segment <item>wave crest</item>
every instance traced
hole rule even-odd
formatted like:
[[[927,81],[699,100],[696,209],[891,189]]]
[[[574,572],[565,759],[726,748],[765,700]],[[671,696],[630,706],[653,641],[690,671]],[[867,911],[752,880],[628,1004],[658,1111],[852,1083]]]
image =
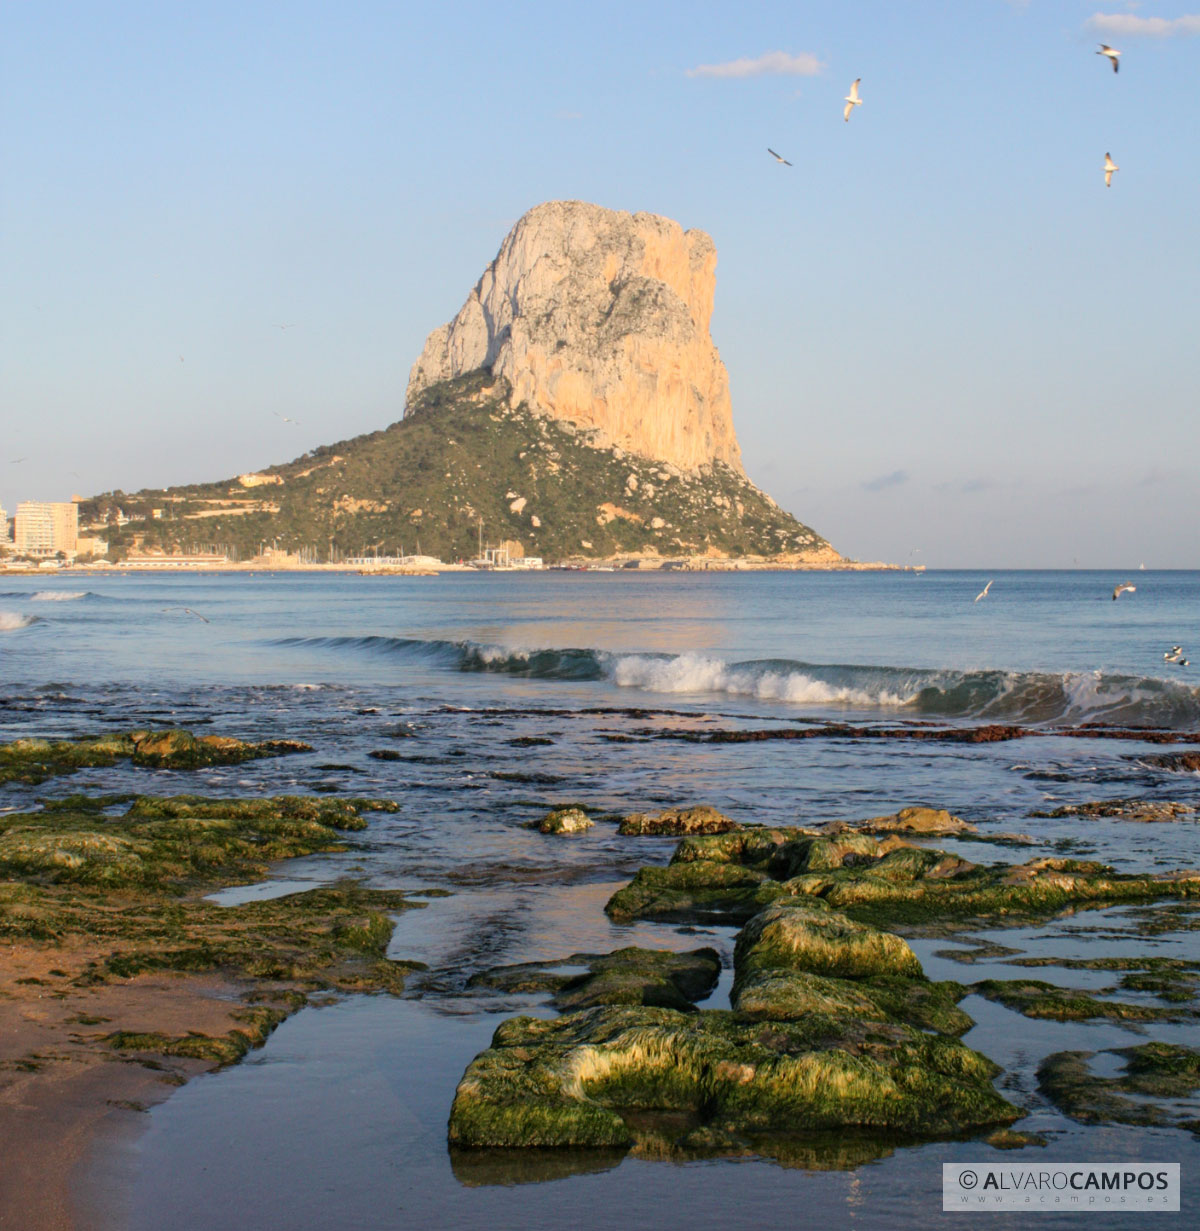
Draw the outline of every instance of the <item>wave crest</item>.
[[[13,631],[25,628],[36,622],[38,617],[19,614],[14,612],[0,611],[0,631]]]
[[[693,652],[678,654],[622,654],[586,648],[526,649],[459,641],[369,636],[362,637],[286,638],[276,644],[385,655],[452,671],[494,673],[541,680],[608,681],[617,687],[677,695],[746,697],[798,706],[876,710],[898,710],[930,717],[1033,724],[1103,722],[1116,725],[1185,728],[1200,726],[1200,689],[1168,679],[1101,673],[1051,673],[990,670],[968,671],[843,664],[817,664],[785,659],[733,661]]]

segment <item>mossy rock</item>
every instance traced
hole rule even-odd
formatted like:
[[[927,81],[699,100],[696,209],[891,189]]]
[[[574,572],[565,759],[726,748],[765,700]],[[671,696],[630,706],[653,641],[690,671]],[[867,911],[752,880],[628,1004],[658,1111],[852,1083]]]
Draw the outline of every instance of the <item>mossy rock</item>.
[[[801,838],[816,838],[821,836],[817,831],[800,828],[775,829],[749,827],[717,835],[697,835],[685,837],[677,846],[672,856],[671,864],[679,864],[695,862],[735,864],[764,871],[782,846]]]
[[[35,785],[53,776],[72,773],[84,768],[104,768],[126,759],[138,766],[175,769],[193,769],[216,765],[236,764],[249,760],[311,750],[309,745],[293,740],[274,740],[252,743],[217,735],[196,736],[184,729],[138,730],[127,733],[80,737],[68,740],[21,739],[0,745],[0,783],[16,781]]]
[[[261,877],[268,862],[342,847],[341,831],[365,829],[367,823],[360,811],[395,807],[389,801],[312,799],[292,796],[225,800],[183,796],[162,798],[135,796],[123,815],[107,815],[83,805],[0,815],[0,876],[56,883],[182,891],[194,883],[220,883]]]
[[[674,864],[668,867],[647,867],[640,869],[631,883],[613,895],[604,909],[617,921],[640,917],[700,921],[712,919],[742,921],[750,918],[777,897],[788,894],[789,890],[781,883],[770,879],[765,872],[734,863],[697,861]]]
[[[898,936],[852,920],[836,912],[797,902],[776,902],[751,919],[739,934],[735,949],[735,985],[739,985],[756,972],[772,969],[803,971],[833,978],[858,979],[881,975],[924,978],[921,964],[907,943]]]
[[[1042,858],[1022,864],[978,865],[941,850],[911,846],[891,835],[879,842],[869,835],[839,833],[834,838],[802,830],[748,830],[720,835],[688,837],[680,842],[667,868],[643,868],[631,883],[612,897],[607,909],[614,918],[661,917],[744,922],[770,900],[813,897],[854,918],[888,927],[1001,917],[1036,918],[1074,907],[1177,898],[1200,898],[1200,872],[1189,871],[1148,876],[1122,874],[1103,864],[1064,858]]]
[[[528,826],[544,834],[574,834],[584,832],[594,826],[594,822],[579,807],[567,807],[554,809],[538,820],[529,822]]]
[[[1063,1021],[1082,1021],[1100,1018],[1117,1021],[1145,1021],[1177,1019],[1184,1014],[1179,1010],[1126,1002],[1099,999],[1085,992],[1035,980],[985,980],[972,985],[972,991],[1017,1011],[1030,1018]]]
[[[603,1004],[655,1005],[690,1012],[694,1002],[710,994],[718,979],[721,966],[719,955],[711,947],[679,952],[627,947],[606,955],[576,954],[557,962],[499,967],[472,976],[467,985],[487,987],[506,992],[554,992],[552,1003],[563,1011],[574,1011]],[[587,973],[559,973],[556,968],[587,966]]]
[[[618,834],[636,836],[674,836],[723,834],[741,829],[740,824],[707,804],[685,809],[668,809],[658,813],[635,813],[624,816],[618,828]]]
[[[1192,1128],[1192,1119],[1168,1107],[1127,1097],[1131,1095],[1172,1100],[1186,1099],[1200,1089],[1200,1050],[1176,1044],[1156,1042],[1110,1051],[1126,1060],[1125,1073],[1115,1077],[1099,1077],[1093,1073],[1088,1062],[1097,1054],[1089,1051],[1063,1051],[1047,1057],[1036,1071],[1041,1091],[1070,1118],[1089,1124],[1115,1123]]]
[[[549,1021],[521,1017],[501,1024],[489,1049],[473,1060],[457,1090],[450,1117],[450,1141],[456,1145],[509,1147],[615,1145],[635,1139],[625,1117],[646,1111],[682,1113],[720,1138],[842,1130],[904,1133],[929,1139],[1012,1122],[1021,1114],[991,1088],[997,1067],[956,1041],[897,1026],[885,1032],[851,1028],[841,1039],[818,1038],[811,1022],[773,1023],[770,1031],[725,1012],[678,1013],[667,1009],[606,1007]]]

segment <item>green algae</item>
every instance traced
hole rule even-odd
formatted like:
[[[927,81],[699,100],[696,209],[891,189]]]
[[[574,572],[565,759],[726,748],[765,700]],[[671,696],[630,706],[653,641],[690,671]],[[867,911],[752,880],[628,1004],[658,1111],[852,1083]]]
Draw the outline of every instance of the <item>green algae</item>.
[[[194,1032],[179,1036],[171,1036],[158,1032],[140,1032],[116,1031],[102,1040],[115,1050],[132,1053],[144,1053],[204,1061],[220,1066],[236,1063],[251,1050],[262,1045],[276,1026],[288,1017],[286,1012],[264,1006],[253,1006],[235,1015],[242,1024],[222,1035],[210,1035]]]
[[[668,809],[658,813],[633,813],[623,817],[618,828],[618,834],[630,836],[658,836],[711,835],[740,830],[743,826],[709,805],[699,805],[688,809]]]
[[[1149,1021],[1176,1020],[1182,1015],[1180,1010],[1096,998],[1084,992],[1036,980],[1005,981],[1001,980],[985,980],[972,985],[971,991],[1032,1018],[1062,1021],[1083,1021],[1097,1019],[1120,1021]]]
[[[991,1088],[999,1068],[957,1040],[973,1023],[956,1005],[968,989],[957,983],[930,983],[906,941],[812,903],[797,901],[771,904],[744,927],[736,944],[732,1009],[691,1011],[607,1004],[572,1012],[554,1021],[521,1017],[500,1024],[489,1049],[472,1061],[458,1087],[450,1122],[451,1145],[477,1147],[598,1147],[636,1144],[640,1154],[666,1157],[696,1152],[777,1154],[785,1141],[823,1133],[894,1134],[929,1139],[1012,1122],[1022,1114]],[[536,974],[524,967],[513,978]]]
[[[1109,1052],[1125,1058],[1125,1071],[1121,1076],[1104,1078],[1093,1074],[1088,1062],[1096,1053],[1085,1051],[1058,1052],[1046,1058],[1037,1069],[1039,1088],[1065,1115],[1087,1124],[1117,1123],[1192,1128],[1195,1121],[1149,1099],[1185,1099],[1200,1090],[1200,1050],[1180,1045],[1155,1042]]]
[[[528,823],[527,827],[534,829],[543,834],[556,835],[580,833],[592,828],[594,824],[583,809],[576,806],[555,808],[539,819]]]
[[[450,1120],[450,1141],[458,1146],[614,1146],[633,1143],[635,1134],[623,1116],[638,1112],[680,1112],[697,1119],[714,1134],[744,1138],[763,1133],[792,1134],[846,1129],[910,1134],[926,1139],[1014,1121],[1021,1113],[992,1089],[995,1066],[957,1041],[895,1025],[885,1031],[857,1021],[830,1039],[825,1021],[750,1023],[722,1010],[688,1014],[658,1008],[600,1007],[549,1021],[518,1017],[499,1026],[491,1047],[471,1063],[457,1089]]]
[[[629,946],[606,955],[575,954],[559,962],[500,967],[473,975],[467,986],[487,987],[506,992],[553,991],[552,1003],[562,1011],[572,1011],[604,1004],[653,1005],[691,1012],[695,1002],[710,994],[718,979],[721,967],[719,954],[709,947],[684,952],[660,951]],[[587,974],[562,974],[555,967],[588,967]]]
[[[244,800],[225,800],[178,797],[134,797],[123,815],[106,815],[88,807],[66,807],[0,816],[0,877],[44,884],[76,884],[111,888],[182,888],[194,883],[225,883],[261,878],[270,862],[344,847],[343,832],[366,828],[362,811],[395,807],[388,801],[356,800],[319,800],[290,796]]]
[[[1121,874],[1104,864],[1064,858],[1042,858],[1022,864],[979,865],[940,850],[909,845],[891,833],[883,842],[855,831],[815,837],[810,831],[762,830],[683,839],[667,867],[643,868],[605,907],[613,919],[648,918],[719,920],[743,923],[770,901],[800,897],[816,899],[855,918],[887,926],[923,926],[980,919],[1026,920],[1076,907],[1175,898],[1200,898],[1200,872],[1152,876]]]
[[[64,982],[58,997],[156,972],[218,975],[244,989],[252,1005],[238,1015],[241,1023],[226,1036],[170,1036],[151,1030],[136,1034],[118,1030],[106,1038],[110,1046],[125,1053],[154,1053],[220,1064],[233,1063],[316,991],[398,993],[412,964],[388,960],[386,953],[396,914],[418,905],[399,891],[367,889],[352,880],[281,897],[221,906],[200,895],[217,886],[261,878],[271,860],[342,847],[344,831],[364,828],[363,811],[395,808],[388,800],[316,800],[291,796],[236,801],[185,796],[168,798],[134,797],[121,815],[109,815],[79,798],[67,806],[0,818],[0,937],[9,944],[57,947],[65,956],[55,970]],[[78,1024],[90,1024],[88,1015],[78,1014]]]
[[[60,740],[24,738],[0,745],[0,784],[14,782],[35,785],[55,776],[73,773],[85,768],[106,768],[125,760],[142,767],[166,769],[194,769],[217,765],[237,764],[250,760],[312,750],[309,745],[294,740],[271,740],[254,743],[216,735],[196,736],[184,729],[144,730]]]

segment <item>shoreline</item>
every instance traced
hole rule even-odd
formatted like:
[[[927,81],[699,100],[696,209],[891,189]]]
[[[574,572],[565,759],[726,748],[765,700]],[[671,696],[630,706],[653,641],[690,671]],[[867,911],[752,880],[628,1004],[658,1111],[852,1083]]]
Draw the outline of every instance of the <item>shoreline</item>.
[[[706,573],[817,572],[840,573],[925,571],[886,562],[809,562],[787,563],[740,558],[731,560],[701,558],[693,562],[681,563],[671,560],[638,562],[636,567],[627,563],[628,557],[616,557],[609,559],[575,561],[539,568],[478,568],[463,564],[441,562],[410,568],[399,566],[364,567],[358,564],[289,564],[278,562],[224,562],[207,566],[198,564],[174,565],[166,558],[160,563],[133,562],[113,564],[99,568],[89,565],[68,565],[52,570],[33,567],[0,567],[0,576],[56,577],[111,576],[151,576],[286,573],[309,574],[342,574],[368,576],[437,576],[445,573],[522,575],[566,572],[659,573]]]

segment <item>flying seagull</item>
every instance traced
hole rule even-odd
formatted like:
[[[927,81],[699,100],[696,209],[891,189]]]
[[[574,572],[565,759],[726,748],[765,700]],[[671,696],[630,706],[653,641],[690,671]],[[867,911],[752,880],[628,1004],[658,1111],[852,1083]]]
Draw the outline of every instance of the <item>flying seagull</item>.
[[[781,156],[768,146],[768,152],[777,162],[791,167],[793,164]]]
[[[1112,161],[1110,153],[1106,152],[1105,157],[1104,171],[1106,187],[1111,187],[1113,173],[1120,168]]]
[[[855,106],[861,105],[863,100],[859,96],[859,86],[862,78],[857,78],[853,83],[850,90],[850,94],[845,98],[846,106],[844,109],[844,120],[848,122],[852,111]]]
[[[278,412],[272,412],[284,422],[299,426],[299,422],[287,416],[283,415]]]
[[[281,330],[285,331],[290,328],[296,327],[296,323],[289,323],[285,324],[277,324],[276,327]]]
[[[1115,74],[1119,71],[1119,58],[1122,53],[1118,50],[1112,48],[1105,44],[1100,44],[1100,50],[1095,53],[1101,55],[1108,59]]]
[[[1127,592],[1131,593],[1136,591],[1136,586],[1131,583],[1125,582],[1117,585],[1114,589],[1112,598],[1115,602],[1121,594]]]
[[[991,584],[993,584],[993,580],[989,580],[982,591],[975,597],[974,602],[978,602],[982,599],[987,596],[990,589]]]
[[[174,610],[181,610],[185,613],[193,616],[206,623],[210,623],[210,620],[199,613],[187,607],[175,608],[167,607],[169,608],[162,608],[163,612],[168,612]]]
[[[1183,651],[1181,646],[1174,645],[1163,655],[1164,661],[1174,663],[1187,663],[1183,658]]]

